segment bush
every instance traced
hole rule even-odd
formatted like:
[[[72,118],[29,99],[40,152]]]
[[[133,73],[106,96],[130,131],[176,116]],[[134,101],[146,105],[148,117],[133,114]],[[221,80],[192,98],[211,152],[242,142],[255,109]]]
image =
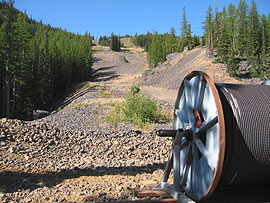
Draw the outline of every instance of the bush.
[[[165,113],[161,113],[157,105],[157,102],[146,95],[139,92],[140,90],[137,86],[133,86],[130,91],[130,92],[126,94],[125,98],[125,102],[122,104],[115,104],[113,108],[110,112],[106,117],[106,120],[111,123],[112,123],[114,127],[116,127],[118,122],[123,121],[131,121],[136,125],[140,127],[147,127],[156,122],[168,120],[168,115],[165,115]]]
[[[159,120],[160,114],[159,110],[157,106],[157,102],[151,99],[150,97],[143,94],[138,93],[136,94],[128,93],[125,97],[126,101],[123,109],[124,119],[132,121],[136,124],[144,123],[149,122],[158,122]]]

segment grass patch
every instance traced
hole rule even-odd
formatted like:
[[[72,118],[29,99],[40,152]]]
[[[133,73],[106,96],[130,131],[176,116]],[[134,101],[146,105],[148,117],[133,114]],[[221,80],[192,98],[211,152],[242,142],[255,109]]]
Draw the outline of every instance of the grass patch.
[[[87,103],[84,103],[83,106],[87,108],[87,107],[91,105]]]
[[[107,122],[111,123],[114,127],[115,128],[116,128],[118,123],[121,121],[123,121],[123,116],[122,112],[123,104],[119,103],[115,103],[111,106],[113,107],[111,111],[107,114],[105,118]]]
[[[82,89],[84,90],[90,88],[90,84],[87,84],[83,86]]]
[[[113,95],[111,94],[106,86],[104,86],[99,93],[99,97],[104,98],[108,98]]]
[[[76,109],[74,110],[79,111],[82,105],[83,104],[78,104],[74,105],[76,104],[72,104],[68,106],[63,109],[61,109],[61,111],[65,110]]]

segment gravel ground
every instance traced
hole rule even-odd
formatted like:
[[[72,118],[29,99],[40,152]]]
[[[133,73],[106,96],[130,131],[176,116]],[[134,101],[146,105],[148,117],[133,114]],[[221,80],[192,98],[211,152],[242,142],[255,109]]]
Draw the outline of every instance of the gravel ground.
[[[90,197],[94,200],[104,201],[109,198],[114,199],[131,199],[135,198],[128,189],[136,188],[140,188],[140,181],[147,180],[157,180],[159,179],[167,159],[171,145],[171,140],[157,137],[154,133],[147,133],[137,130],[126,130],[111,132],[107,134],[96,132],[86,134],[77,131],[73,132],[61,130],[57,128],[50,128],[44,123],[22,122],[24,121],[2,119],[0,122],[0,136],[1,151],[0,164],[1,168],[0,173],[0,189],[3,194],[1,198],[2,202],[7,202],[12,201],[16,202],[41,201],[61,202],[73,198],[68,195],[71,191],[78,191],[83,193],[74,200],[79,202],[84,201],[86,197]],[[89,185],[92,179],[97,179],[95,184]],[[131,181],[127,179],[135,177],[135,181]]]
[[[160,64],[157,68],[152,71],[147,71],[149,72],[144,73],[142,80],[143,81],[143,85],[154,85],[162,87],[169,89],[178,90],[180,86],[182,81],[186,75],[195,70],[205,71],[205,67],[206,68],[204,63],[198,63],[198,58],[200,58],[205,54],[203,49],[199,48],[201,49],[196,49],[180,54],[173,54],[173,56],[171,60],[164,64]],[[178,63],[174,63],[174,58],[179,58],[179,62]]]

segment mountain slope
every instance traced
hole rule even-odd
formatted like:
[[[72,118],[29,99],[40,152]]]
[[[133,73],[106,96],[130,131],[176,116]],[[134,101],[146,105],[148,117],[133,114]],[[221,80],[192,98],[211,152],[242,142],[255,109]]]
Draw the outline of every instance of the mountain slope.
[[[195,49],[181,53],[172,54],[167,56],[167,61],[164,63],[159,65],[156,69],[147,71],[143,74],[142,79],[142,85],[152,85],[168,89],[177,90],[180,86],[182,81],[186,75],[195,70],[199,71],[203,71],[207,73],[216,83],[236,83],[238,84],[242,82],[231,77],[226,72],[224,64],[214,64],[211,59],[206,57],[206,48],[195,48]]]

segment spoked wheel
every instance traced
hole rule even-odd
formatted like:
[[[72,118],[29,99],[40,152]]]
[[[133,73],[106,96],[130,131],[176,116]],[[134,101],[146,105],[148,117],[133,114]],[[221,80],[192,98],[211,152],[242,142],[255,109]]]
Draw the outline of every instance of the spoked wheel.
[[[184,137],[183,136],[180,148],[180,184],[188,196],[197,201],[211,195],[218,183],[221,175],[223,165],[225,149],[225,125],[222,106],[217,90],[212,80],[205,73],[196,71],[187,75],[180,87],[175,106],[174,125],[174,130],[182,129],[191,131],[194,136]]]

